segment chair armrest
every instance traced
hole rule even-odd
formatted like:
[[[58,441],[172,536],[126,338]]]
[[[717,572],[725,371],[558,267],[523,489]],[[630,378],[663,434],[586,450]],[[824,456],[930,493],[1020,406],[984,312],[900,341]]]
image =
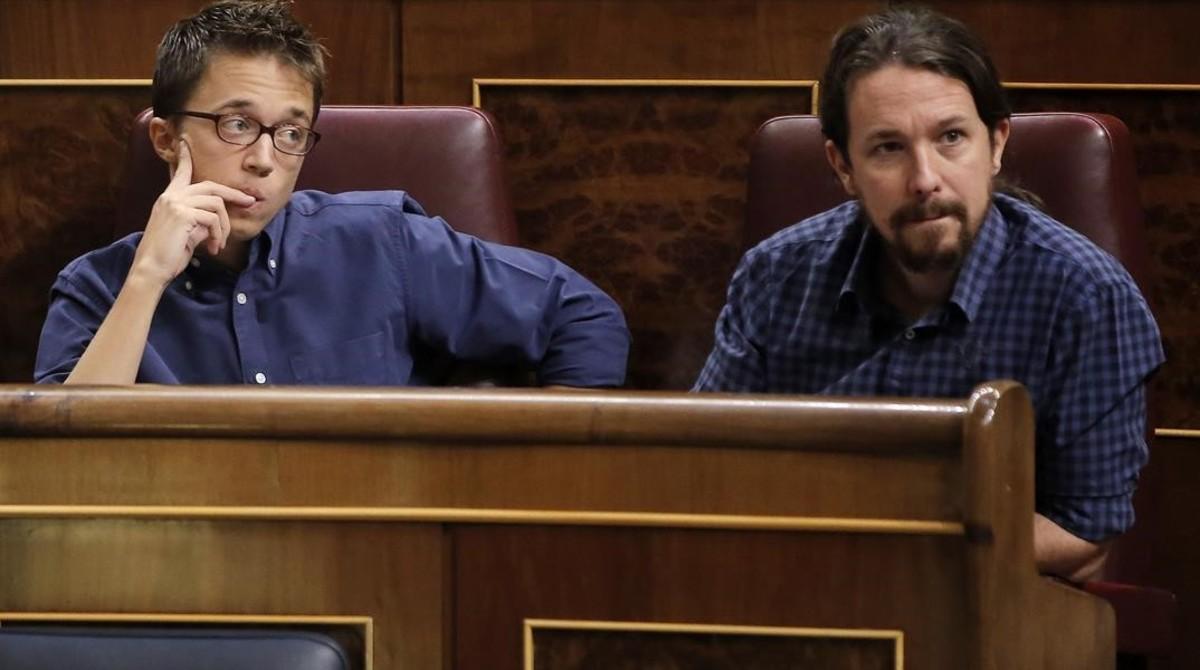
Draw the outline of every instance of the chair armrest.
[[[1117,648],[1120,653],[1160,656],[1168,655],[1174,643],[1177,604],[1175,594],[1162,589],[1114,582],[1097,581],[1084,583],[1083,587],[1087,592],[1107,600],[1116,612]]]

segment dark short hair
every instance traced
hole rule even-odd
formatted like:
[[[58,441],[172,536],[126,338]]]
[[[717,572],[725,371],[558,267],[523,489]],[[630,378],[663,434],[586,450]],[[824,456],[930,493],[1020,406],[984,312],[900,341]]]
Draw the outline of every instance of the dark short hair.
[[[312,86],[314,107],[313,111],[314,121],[320,108],[325,76],[324,57],[327,51],[312,35],[307,27],[292,17],[290,0],[222,0],[208,6],[197,14],[179,21],[168,30],[158,47],[152,87],[152,103],[155,116],[164,118],[183,109],[208,67],[210,58],[215,54],[262,55],[274,56],[297,69]]]
[[[834,38],[829,61],[819,86],[819,113],[823,132],[849,161],[847,149],[849,130],[847,102],[849,91],[857,78],[892,64],[928,70],[963,82],[969,89],[980,117],[991,133],[999,122],[1011,116],[1010,107],[993,64],[983,43],[960,22],[924,7],[916,6],[897,6],[877,14],[865,17],[842,29]]]

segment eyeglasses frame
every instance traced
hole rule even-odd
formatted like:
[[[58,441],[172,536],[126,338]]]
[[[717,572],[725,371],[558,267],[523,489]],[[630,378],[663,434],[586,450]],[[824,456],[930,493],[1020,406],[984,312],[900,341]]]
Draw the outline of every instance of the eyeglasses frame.
[[[239,113],[229,113],[219,114],[186,110],[180,110],[169,115],[185,116],[210,120],[214,123],[214,130],[221,141],[236,146],[252,146],[264,133],[269,136],[274,149],[287,155],[296,156],[308,155],[321,139],[321,134],[313,129],[293,123],[281,123],[269,126],[247,115]],[[252,141],[246,144],[229,141],[220,134],[220,120],[227,117],[241,117],[260,125],[259,135]],[[296,153],[280,148],[276,141],[275,132],[284,127],[298,128],[307,132],[312,138],[303,153]]]

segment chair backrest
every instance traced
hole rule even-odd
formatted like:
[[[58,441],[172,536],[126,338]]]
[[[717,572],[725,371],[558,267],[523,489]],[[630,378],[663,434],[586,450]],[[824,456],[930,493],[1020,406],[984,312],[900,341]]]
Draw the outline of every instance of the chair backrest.
[[[503,175],[500,139],[490,116],[484,111],[468,107],[342,106],[322,106],[316,126],[323,138],[305,160],[296,189],[314,189],[330,192],[395,189],[409,191],[431,215],[442,216],[454,229],[496,242],[514,244],[517,240],[515,218]],[[126,170],[126,186],[114,227],[114,239],[144,227],[153,203],[166,186],[169,172],[150,144],[147,128],[153,112],[147,109],[138,116],[132,128]]]
[[[1148,262],[1132,144],[1126,126],[1117,118],[1103,114],[1052,112],[1013,115],[1011,135],[1003,157],[1002,175],[1011,182],[1035,193],[1043,199],[1049,214],[1082,233],[1123,263],[1149,299]],[[744,240],[747,247],[783,228],[849,199],[826,161],[819,119],[814,116],[785,116],[768,120],[757,130],[752,142]]]
[[[204,670],[215,668],[226,670],[351,670],[352,665],[346,652],[332,637],[318,633],[280,630],[207,628],[201,629],[179,628],[145,629],[129,628],[34,626],[27,627],[18,625],[0,627],[0,668],[7,670],[58,670],[64,668],[86,668],[90,670],[141,670],[147,668],[171,668],[175,670]]]

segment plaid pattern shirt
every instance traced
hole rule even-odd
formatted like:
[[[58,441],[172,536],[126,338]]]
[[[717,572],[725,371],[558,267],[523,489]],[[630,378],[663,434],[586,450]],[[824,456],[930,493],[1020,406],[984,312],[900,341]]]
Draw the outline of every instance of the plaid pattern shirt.
[[[1079,537],[1096,542],[1121,533],[1133,524],[1132,498],[1138,472],[1147,459],[1144,381],[1164,360],[1159,331],[1144,299],[1121,264],[1082,236],[1025,203],[997,194],[946,304],[909,324],[872,291],[878,238],[864,222],[859,205],[852,201],[783,230],[746,253],[734,275],[716,327],[714,347],[693,390],[811,394],[965,397],[978,382],[1004,378],[1019,380],[1029,389],[1036,413],[1036,510]]]

